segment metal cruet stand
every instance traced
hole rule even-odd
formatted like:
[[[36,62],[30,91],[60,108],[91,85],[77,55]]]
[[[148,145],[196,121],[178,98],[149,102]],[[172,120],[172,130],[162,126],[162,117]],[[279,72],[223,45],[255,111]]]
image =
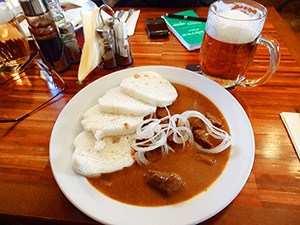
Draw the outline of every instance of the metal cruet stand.
[[[100,20],[99,25],[96,29],[98,35],[100,47],[101,51],[100,52],[102,59],[103,67],[107,69],[115,68],[117,65],[122,66],[126,66],[131,65],[133,61],[131,56],[130,47],[126,30],[125,23],[118,18],[115,17],[115,13],[113,9],[109,6],[104,4],[99,7],[99,16]],[[107,9],[112,15],[112,17],[105,21],[102,15],[102,10]]]

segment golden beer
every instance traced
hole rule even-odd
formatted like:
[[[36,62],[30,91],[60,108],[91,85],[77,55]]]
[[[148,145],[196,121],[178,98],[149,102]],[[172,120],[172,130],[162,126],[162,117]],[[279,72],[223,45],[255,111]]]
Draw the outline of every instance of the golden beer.
[[[247,43],[228,43],[217,40],[211,37],[209,34],[205,33],[203,43],[200,50],[200,66],[203,73],[223,86],[227,86],[232,84],[236,82],[237,78],[244,75],[252,61],[255,53],[256,48],[256,44],[254,41]]]
[[[24,63],[29,59],[30,55],[30,49],[29,44],[19,24],[8,7],[5,3],[0,3],[0,14],[1,12],[0,19],[0,67],[4,66],[7,67],[15,68]]]
[[[268,10],[262,5],[256,2],[249,0],[218,0],[210,5],[206,26],[205,33],[200,50],[200,56],[199,61],[201,69],[204,75],[226,88],[232,88],[238,85],[249,87],[261,85],[267,82],[275,72],[278,66],[280,59],[280,50],[278,42],[273,38],[263,35],[262,31]],[[256,79],[247,79],[246,73],[253,60],[258,45],[263,45],[269,49],[270,57],[270,61],[269,68],[264,75]]]

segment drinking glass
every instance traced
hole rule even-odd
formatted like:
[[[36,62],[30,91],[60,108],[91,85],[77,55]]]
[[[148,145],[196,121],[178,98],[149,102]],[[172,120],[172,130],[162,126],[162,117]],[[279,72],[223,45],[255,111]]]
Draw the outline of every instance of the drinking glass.
[[[219,0],[210,5],[204,38],[200,50],[200,66],[203,74],[228,89],[233,88],[237,85],[248,87],[258,86],[267,82],[275,72],[280,62],[280,46],[276,39],[262,34],[262,31],[267,14],[267,9],[262,5],[256,2],[248,0]],[[245,74],[252,62],[256,51],[257,45],[262,45],[268,48],[270,59],[269,67],[264,75],[256,79],[247,79]]]
[[[0,72],[2,68],[6,71],[17,72],[19,67],[28,61],[30,57],[30,47],[27,39],[23,32],[23,31],[14,15],[8,6],[5,2],[0,2]]]

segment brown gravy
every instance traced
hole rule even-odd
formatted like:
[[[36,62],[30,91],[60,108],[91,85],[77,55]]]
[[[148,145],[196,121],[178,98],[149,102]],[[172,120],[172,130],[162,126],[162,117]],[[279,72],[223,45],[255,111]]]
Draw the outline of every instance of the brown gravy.
[[[218,154],[212,155],[217,163],[210,165],[197,159],[198,150],[193,146],[186,148],[182,151],[181,145],[174,149],[177,152],[172,152],[162,159],[147,165],[141,166],[136,163],[130,167],[123,169],[119,171],[107,174],[103,174],[98,177],[88,178],[88,181],[98,190],[107,196],[118,201],[133,205],[146,206],[159,206],[175,204],[187,200],[204,191],[219,177],[226,165],[229,157],[230,148]],[[222,128],[229,132],[229,128],[223,116],[215,105],[203,95],[192,89],[183,85],[173,83],[178,93],[178,98],[168,109],[174,113],[181,113],[187,110],[196,110],[202,113],[209,112],[217,116],[223,120],[224,124]],[[168,197],[160,193],[145,182],[145,175],[149,169],[156,170],[174,172],[178,174],[184,180],[185,184],[183,188],[176,193]]]

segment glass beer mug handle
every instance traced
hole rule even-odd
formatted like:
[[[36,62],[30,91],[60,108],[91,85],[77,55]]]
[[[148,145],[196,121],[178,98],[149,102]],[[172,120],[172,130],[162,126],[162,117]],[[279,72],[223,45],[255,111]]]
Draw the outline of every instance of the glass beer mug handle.
[[[256,43],[264,46],[268,48],[270,57],[270,60],[269,67],[266,73],[261,77],[257,79],[246,79],[241,82],[240,85],[246,87],[251,87],[263,85],[265,83],[270,79],[277,69],[280,61],[281,54],[280,50],[280,46],[276,39],[273,38],[265,35],[262,35],[257,39]]]

